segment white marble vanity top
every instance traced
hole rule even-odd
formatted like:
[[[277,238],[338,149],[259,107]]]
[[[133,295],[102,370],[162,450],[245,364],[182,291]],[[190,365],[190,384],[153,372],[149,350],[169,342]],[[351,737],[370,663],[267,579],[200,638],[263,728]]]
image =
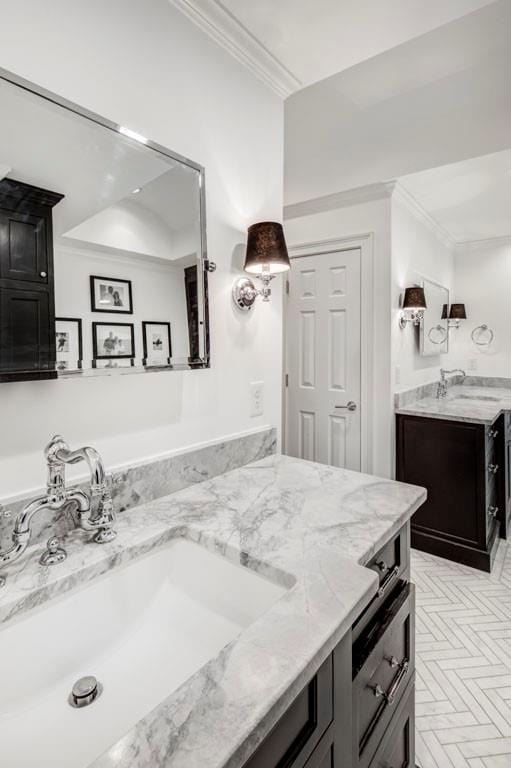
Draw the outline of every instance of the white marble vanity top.
[[[437,398],[433,396],[424,397],[395,410],[399,414],[410,415],[491,425],[502,412],[511,409],[511,389],[488,386],[470,386],[456,385],[449,388],[446,398]]]
[[[282,456],[272,456],[118,515],[118,539],[104,546],[86,544],[80,532],[73,532],[66,541],[68,560],[52,569],[39,567],[36,547],[10,569],[7,584],[0,592],[0,622],[10,619],[151,549],[176,536],[184,536],[288,586],[286,593],[264,614],[92,764],[96,768],[233,768],[242,766],[351,625],[376,591],[376,574],[361,566],[405,523],[426,498],[425,489]]]

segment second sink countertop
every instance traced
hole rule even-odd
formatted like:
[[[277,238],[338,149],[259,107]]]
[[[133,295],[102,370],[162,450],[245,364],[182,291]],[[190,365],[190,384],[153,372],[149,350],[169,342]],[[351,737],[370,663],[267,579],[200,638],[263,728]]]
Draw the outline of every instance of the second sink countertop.
[[[491,425],[503,411],[511,410],[511,389],[502,387],[454,385],[448,389],[448,395],[444,398],[438,398],[431,396],[420,399],[396,410],[397,414],[421,416],[425,417]]]
[[[97,768],[239,768],[268,733],[376,592],[376,576],[362,566],[410,517],[427,497],[422,488],[281,456],[272,456],[119,515],[117,540],[104,546],[85,546],[79,531],[67,541],[68,559],[53,570],[39,567],[33,549],[9,578],[8,584],[0,594],[0,622],[40,604],[98,575],[180,534],[291,587],[274,606],[154,709],[92,765]]]

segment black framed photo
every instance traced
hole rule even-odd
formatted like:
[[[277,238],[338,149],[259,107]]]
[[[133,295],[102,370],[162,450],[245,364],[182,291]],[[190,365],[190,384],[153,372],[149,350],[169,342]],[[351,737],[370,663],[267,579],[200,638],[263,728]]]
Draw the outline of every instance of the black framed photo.
[[[171,327],[170,322],[146,321],[142,321],[143,343],[143,364],[147,366],[165,366],[170,364],[170,360],[172,356],[171,337]]]
[[[134,325],[129,323],[123,323],[95,322],[92,324],[93,340],[93,355],[94,359],[102,360],[126,358],[135,358]]]
[[[55,318],[56,352],[56,367],[58,371],[80,371],[82,368],[83,352],[82,321],[80,318],[62,318]]]
[[[122,314],[133,314],[132,285],[131,281],[117,278],[111,278],[91,275],[90,280],[91,302],[91,310],[94,312],[104,312]]]

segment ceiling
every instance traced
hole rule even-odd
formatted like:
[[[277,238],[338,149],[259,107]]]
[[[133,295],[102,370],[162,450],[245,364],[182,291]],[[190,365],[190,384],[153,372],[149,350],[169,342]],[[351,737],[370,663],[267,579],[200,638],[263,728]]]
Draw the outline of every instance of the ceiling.
[[[187,228],[198,218],[198,175],[196,171],[150,149],[142,144],[126,138],[8,82],[0,78],[0,179],[4,176],[64,194],[63,200],[53,209],[53,233],[58,237],[126,198],[131,199],[133,189],[142,188],[136,202],[162,219],[164,224],[173,229]]]
[[[511,150],[508,150],[401,177],[399,181],[426,212],[457,242],[477,241],[511,236]]]
[[[492,0],[378,0],[255,0],[170,0],[203,29],[241,59],[285,96],[301,88],[312,84],[490,4]]]

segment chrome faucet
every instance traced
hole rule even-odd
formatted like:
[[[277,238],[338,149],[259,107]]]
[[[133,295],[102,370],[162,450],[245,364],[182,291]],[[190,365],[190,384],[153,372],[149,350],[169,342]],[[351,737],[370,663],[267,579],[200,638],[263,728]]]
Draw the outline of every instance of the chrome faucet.
[[[86,531],[95,533],[93,540],[98,543],[105,543],[114,539],[116,535],[114,528],[115,519],[112,500],[102,460],[98,452],[89,446],[72,451],[62,437],[57,435],[49,442],[44,451],[48,469],[46,494],[28,503],[16,517],[12,537],[13,543],[11,547],[0,552],[0,566],[13,562],[24,553],[30,542],[32,531],[31,525],[33,517],[42,510],[59,511],[70,504],[76,506],[78,526]],[[88,493],[75,487],[66,488],[65,479],[65,465],[77,463],[84,460],[88,465],[90,473],[90,487]]]
[[[438,399],[446,397],[447,393],[447,375],[454,374],[459,374],[463,377],[462,381],[466,377],[466,373],[461,369],[456,369],[448,370],[441,368],[440,371],[440,380],[437,386],[437,392],[436,396]]]

